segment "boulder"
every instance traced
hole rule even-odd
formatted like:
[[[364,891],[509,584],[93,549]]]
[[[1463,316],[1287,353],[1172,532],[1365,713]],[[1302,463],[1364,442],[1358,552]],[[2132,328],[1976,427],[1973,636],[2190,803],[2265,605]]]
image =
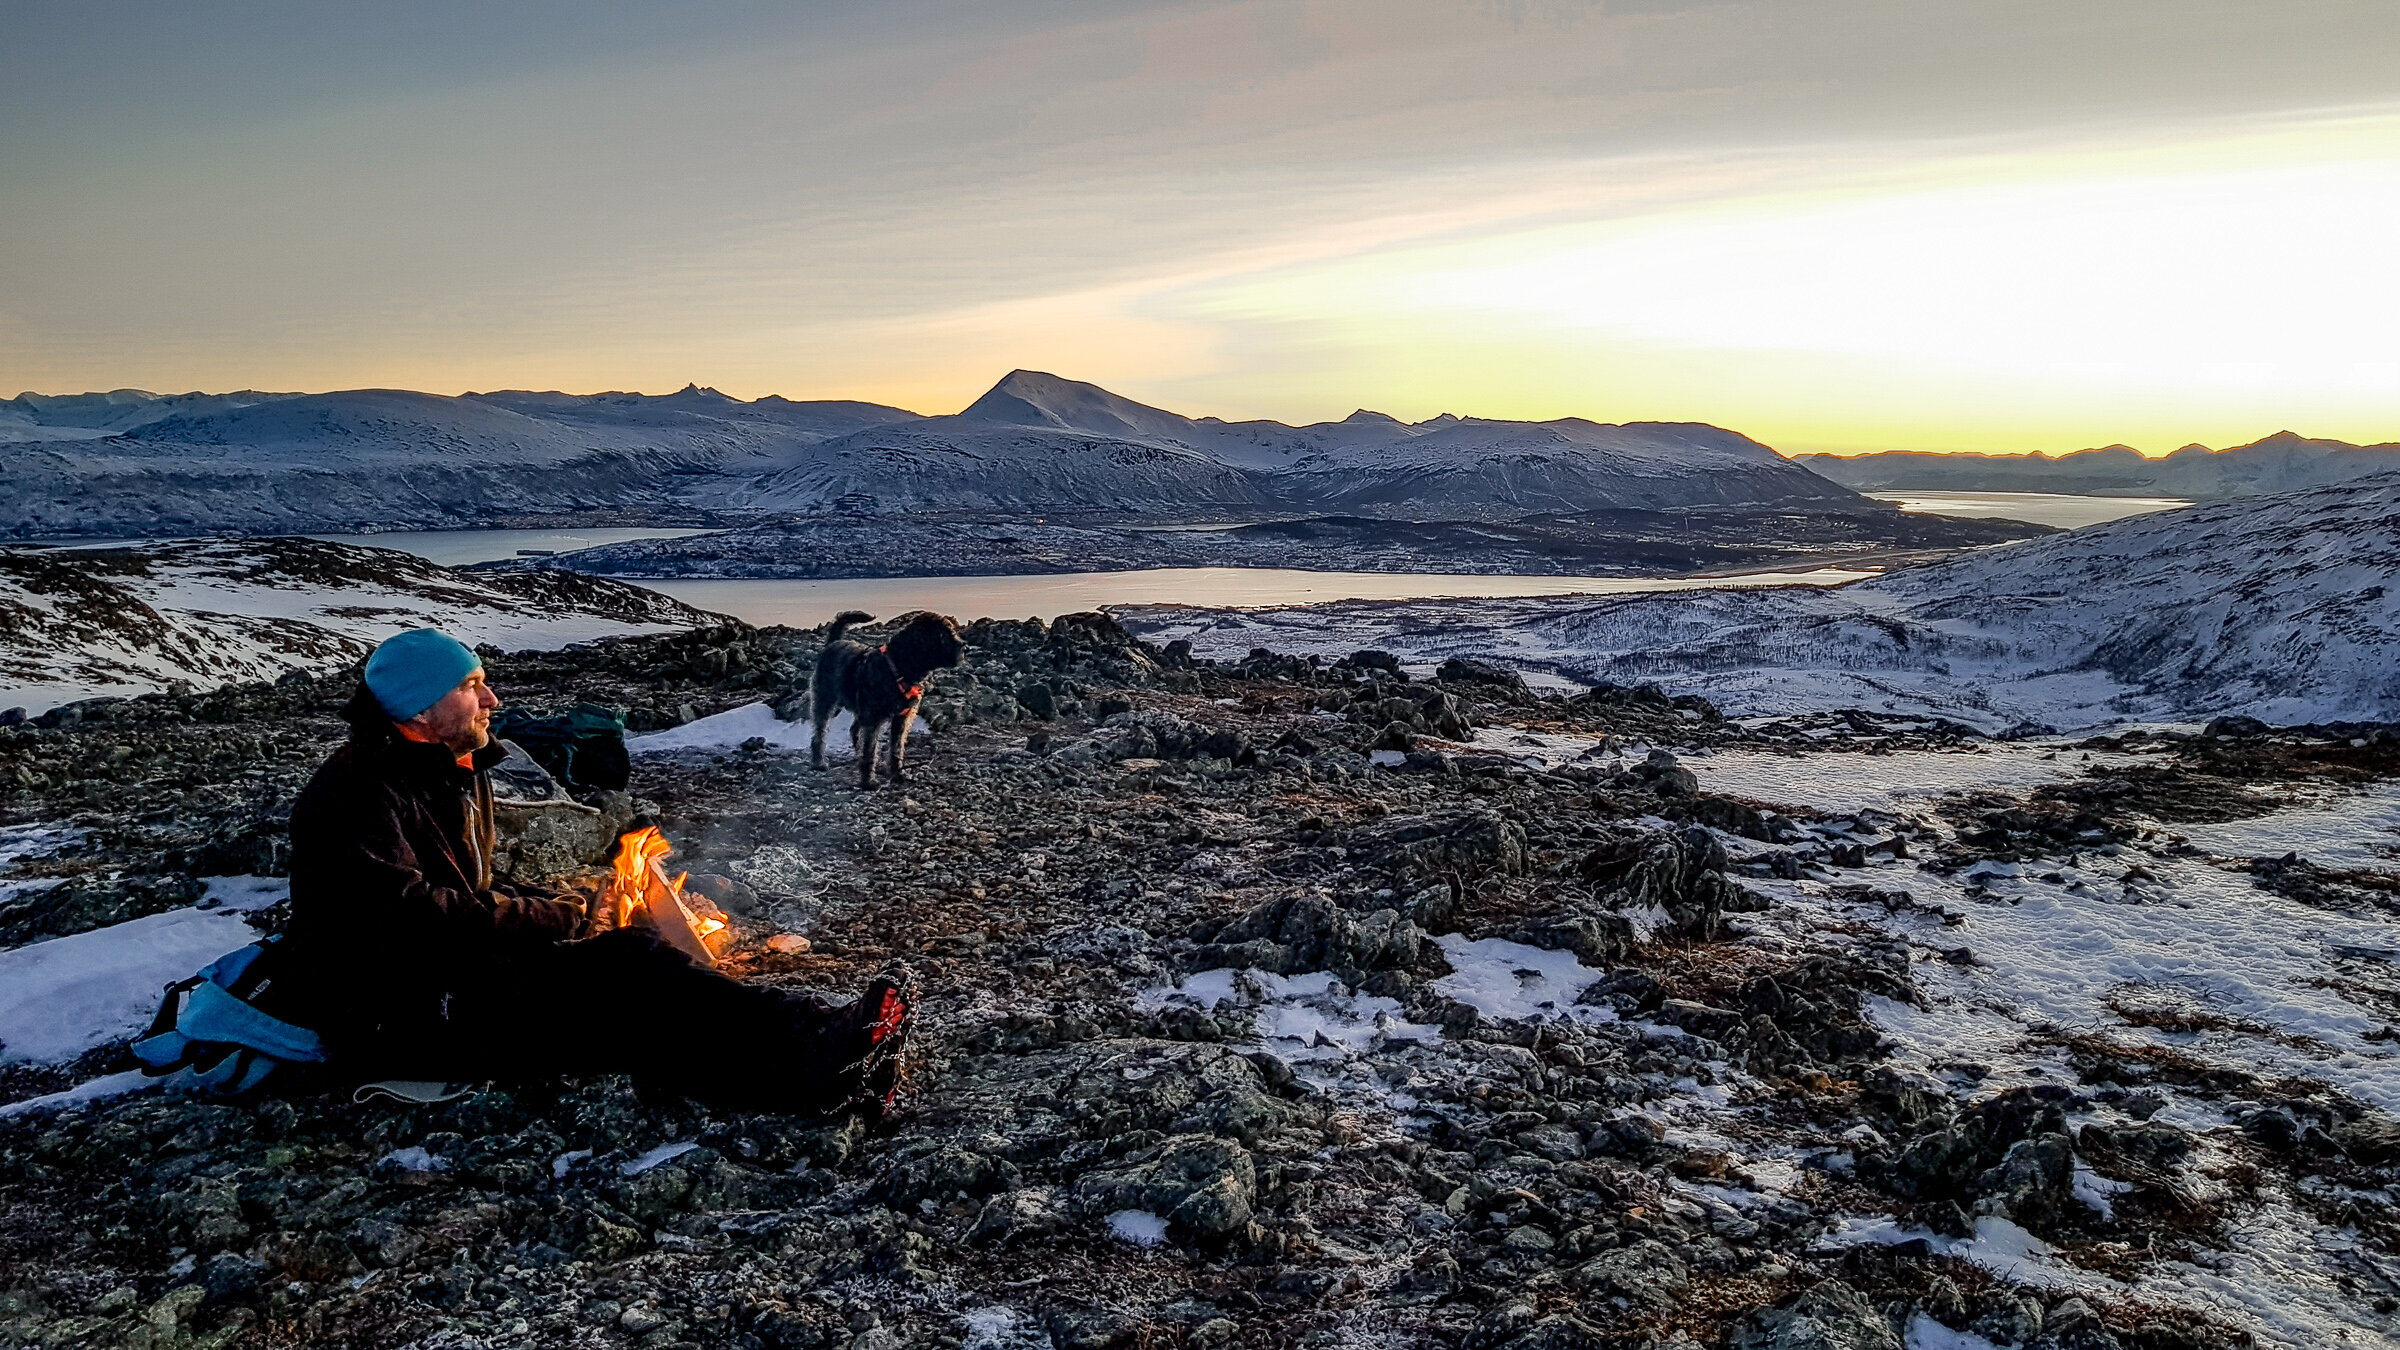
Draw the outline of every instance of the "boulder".
[[[1396,816],[1357,828],[1343,840],[1353,858],[1398,875],[1421,874],[1430,876],[1454,869],[1470,878],[1490,871],[1513,876],[1524,871],[1526,839],[1522,826],[1495,815],[1475,811],[1428,815]]]
[[[1436,678],[1444,682],[1482,684],[1518,691],[1525,691],[1527,686],[1523,675],[1516,670],[1491,663],[1467,658],[1451,658],[1443,663],[1436,672]]]
[[[1630,771],[1639,781],[1640,785],[1662,796],[1689,798],[1697,796],[1700,782],[1693,772],[1682,767],[1677,757],[1662,749],[1652,749],[1641,764]]]
[[[599,807],[587,806],[561,793],[556,799],[530,802],[495,799],[494,816],[496,843],[493,868],[501,880],[522,885],[556,884],[606,864],[635,814],[634,799],[625,792],[601,793]]]
[[[2375,1114],[2339,1124],[2330,1132],[2335,1141],[2356,1161],[2378,1165],[2400,1160],[2400,1120],[2388,1115]]]
[[[1047,683],[1031,682],[1020,686],[1015,695],[1017,702],[1030,716],[1043,721],[1053,720],[1057,714],[1056,694]]]
[[[1257,1199],[1257,1174],[1249,1153],[1234,1141],[1205,1135],[1174,1136],[1126,1166],[1088,1173],[1074,1184],[1074,1195],[1085,1212],[1096,1216],[1124,1210],[1140,1210],[1165,1217],[1172,1230],[1200,1240],[1221,1241],[1240,1233],[1250,1223]]]
[[[1059,1211],[1052,1195],[1045,1190],[1018,1190],[994,1195],[984,1205],[968,1232],[967,1239],[971,1244],[982,1246],[1006,1246],[1056,1235],[1068,1226],[1067,1217]]]
[[[1166,1134],[1211,1133],[1250,1144],[1286,1124],[1300,1108],[1282,1099],[1262,1063],[1280,1071],[1288,1083],[1290,1070],[1263,1052],[1254,1057],[1211,1043],[1125,1039],[1096,1041],[1077,1046],[1068,1060],[1053,1069],[1064,1084],[1059,1090],[1063,1112],[1093,1135],[1116,1135],[1145,1130]]]
[[[1370,971],[1414,966],[1419,959],[1425,935],[1395,909],[1381,909],[1360,915],[1313,896],[1289,896],[1262,903],[1221,928],[1193,958],[1202,968],[1229,966],[1270,970],[1281,975],[1329,969],[1355,985]]]
[[[1571,1274],[1570,1282],[1576,1287],[1598,1297],[1622,1299],[1631,1304],[1659,1307],[1671,1306],[1689,1285],[1689,1270],[1674,1251],[1655,1239],[1646,1238],[1588,1260]]]
[[[1631,922],[1612,912],[1547,916],[1525,920],[1505,935],[1508,940],[1543,949],[1573,952],[1585,964],[1603,964],[1620,960],[1633,943],[1634,934]]]
[[[898,1163],[877,1182],[870,1197],[899,1209],[915,1208],[923,1200],[945,1201],[956,1196],[977,1197],[1015,1189],[1022,1183],[1016,1167],[1006,1159],[952,1145],[941,1145]]]
[[[1949,1091],[1943,1083],[1924,1073],[1879,1065],[1866,1070],[1859,1079],[1862,1091],[1901,1121],[1911,1125],[1947,1118],[1952,1110]]]
[[[1979,1174],[1975,1182],[1978,1214],[1997,1214],[2029,1227],[2043,1226],[2061,1217],[2072,1203],[2073,1154],[2066,1134],[2045,1134],[2011,1144],[1999,1163]]]
[[[1602,890],[1611,906],[1620,909],[1654,906],[1665,913],[1675,935],[1711,938],[1729,901],[1738,902],[1739,890],[1723,873],[1728,861],[1723,847],[1706,828],[1691,826],[1675,832],[1620,831],[1591,850],[1579,863],[1579,873]]]
[[[1054,1310],[1044,1318],[1043,1325],[1055,1350],[1117,1350],[1132,1345],[1141,1328],[1137,1320],[1117,1310],[1098,1307],[1072,1307]]]
[[[1733,1350],[1903,1350],[1902,1343],[1887,1319],[1859,1292],[1839,1280],[1825,1280],[1784,1303],[1753,1313],[1738,1325],[1730,1343]]]

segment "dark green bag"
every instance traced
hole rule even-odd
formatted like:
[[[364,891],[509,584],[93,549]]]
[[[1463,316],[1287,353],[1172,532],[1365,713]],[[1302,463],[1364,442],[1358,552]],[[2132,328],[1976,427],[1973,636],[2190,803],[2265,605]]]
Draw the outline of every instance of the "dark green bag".
[[[556,779],[570,787],[614,790],[626,787],[631,768],[624,742],[625,724],[622,714],[601,704],[584,702],[556,715],[539,715],[514,707],[498,709],[491,719],[491,734],[518,744]]]

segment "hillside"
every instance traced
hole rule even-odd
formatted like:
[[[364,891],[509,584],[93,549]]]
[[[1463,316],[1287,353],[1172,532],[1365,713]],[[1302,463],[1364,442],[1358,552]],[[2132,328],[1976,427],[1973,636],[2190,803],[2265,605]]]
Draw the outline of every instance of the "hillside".
[[[809,513],[832,507],[849,514],[884,516],[928,512],[971,514],[1104,513],[1176,517],[1275,510],[1280,503],[1270,486],[1239,470],[1179,445],[1064,429],[984,424],[960,417],[873,427],[815,445],[792,467],[723,489],[722,505],[754,511]]]
[[[2333,486],[2193,507],[1989,549],[1836,590],[1736,590],[1656,596],[1369,604],[1237,613],[1151,609],[1126,616],[1129,626],[1159,640],[1189,636],[1203,652],[1237,654],[1258,645],[1336,652],[1381,645],[1421,660],[1500,654],[1583,680],[1673,683],[1747,714],[1848,707],[1935,714],[1995,730],[2026,721],[2072,727],[2132,719],[2201,719],[2231,712],[2291,723],[2400,716],[2400,473]]]
[[[636,586],[562,573],[466,575],[401,552],[299,539],[181,541],[102,549],[0,548],[0,716],[13,707],[33,714],[76,699],[277,678],[295,670],[323,673],[348,667],[384,637],[403,628],[433,624],[470,643],[533,647],[707,625],[717,618]]]
[[[2192,444],[2156,460],[2122,444],[2053,456],[2037,453],[2018,455],[1948,454],[1903,451],[1858,456],[1804,455],[1795,458],[1814,472],[1858,491],[1999,491],[2180,497],[2203,499],[2278,492],[2323,485],[2400,469],[2400,442],[2362,446],[2283,431],[2255,442],[2220,450]]]
[[[1539,695],[1489,663],[1415,673],[1266,652],[1215,665],[1133,642],[1103,615],[966,622],[964,662],[931,678],[909,787],[861,793],[846,765],[813,772],[796,709],[822,633],[732,626],[497,659],[493,679],[522,708],[600,701],[638,718],[626,791],[496,809],[496,870],[524,892],[597,891],[612,838],[635,810],[675,846],[670,866],[726,911],[729,973],[838,1004],[897,959],[918,975],[906,1088],[882,1121],[705,1107],[678,1098],[689,1084],[581,1073],[479,1084],[454,1102],[418,1105],[295,1082],[228,1102],[160,1089],[127,1059],[164,983],[288,920],[292,798],[341,736],[342,675],[96,706],[68,725],[0,727],[0,1260],[15,1281],[0,1314],[6,1345],[658,1346],[982,1350],[1462,1347],[1466,1350],[2300,1350],[2392,1344],[2400,1141],[2392,860],[2374,851],[2400,827],[2400,727],[1993,742],[1903,718],[1723,718],[1705,700],[1625,689]],[[640,1007],[605,994],[557,1014],[563,1033],[607,1037]]]

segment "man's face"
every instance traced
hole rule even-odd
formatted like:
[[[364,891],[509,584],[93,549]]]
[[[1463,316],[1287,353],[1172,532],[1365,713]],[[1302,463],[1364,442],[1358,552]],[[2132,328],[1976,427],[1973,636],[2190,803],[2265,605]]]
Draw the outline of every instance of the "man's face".
[[[425,711],[406,723],[428,741],[442,745],[455,754],[469,754],[489,743],[489,721],[491,713],[501,705],[500,699],[487,685],[484,672],[479,669],[468,675],[464,681]]]

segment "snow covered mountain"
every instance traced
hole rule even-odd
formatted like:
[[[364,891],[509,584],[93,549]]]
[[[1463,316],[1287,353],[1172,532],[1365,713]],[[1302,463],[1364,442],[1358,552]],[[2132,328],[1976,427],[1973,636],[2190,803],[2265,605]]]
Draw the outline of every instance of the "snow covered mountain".
[[[0,534],[163,533],[457,526],[545,516],[630,512],[657,519],[739,518],[792,513],[1018,515],[1190,520],[1333,512],[1398,519],[1507,520],[1534,513],[1740,504],[1859,510],[1858,496],[1743,436],[1700,424],[1522,423],[1442,416],[1414,425],[1362,410],[1341,421],[1307,426],[1188,418],[1055,375],[1016,370],[958,415],[934,417],[853,401],[738,400],[696,385],[667,396],[506,391],[447,397],[389,389],[302,395],[27,395],[0,405],[0,458],[18,491],[0,505]]]
[[[28,392],[0,403],[0,442],[84,439],[115,435],[180,414],[198,414],[239,408],[296,395],[242,391],[226,394],[190,393],[164,396],[139,389],[121,389],[100,393],[54,396]]]
[[[279,676],[292,669],[338,670],[401,628],[433,624],[470,643],[491,643],[513,649],[555,646],[612,635],[685,628],[723,621],[657,593],[616,582],[566,573],[468,574],[451,571],[407,553],[293,538],[181,541],[109,548],[0,547],[0,711],[16,706],[36,715],[57,704],[97,695],[133,695],[184,683],[200,687]]]
[[[2306,438],[2288,430],[2258,441],[2221,450],[2194,444],[2154,460],[2123,444],[2053,456],[2043,454],[2003,455],[1891,452],[1851,457],[1803,455],[1796,460],[1819,474],[1860,491],[1907,490],[2012,491],[2106,495],[2152,495],[2205,499],[2296,490],[2400,469],[2400,442],[2363,446],[2340,441]]]
[[[1080,432],[942,418],[871,428],[813,446],[795,466],[728,490],[724,504],[745,509],[805,513],[835,507],[853,514],[1118,513],[1172,517],[1272,510],[1279,499],[1249,474],[1177,444]]]
[[[982,422],[1136,438],[1190,439],[1198,424],[1191,419],[1129,400],[1092,384],[1020,369],[1012,372],[957,416],[963,422]]]
[[[81,533],[269,532],[358,527],[446,527],[524,516],[619,510],[693,510],[680,494],[698,481],[704,502],[826,439],[878,422],[917,419],[906,411],[859,403],[739,402],[705,389],[665,396],[504,393],[453,398],[399,390],[344,391],[177,412],[105,439],[20,443],[0,451],[16,491],[0,509],[0,533]]]
[[[1705,424],[1600,424],[1577,418],[1538,423],[1441,416],[1415,425],[1362,409],[1337,422],[1295,428],[1278,422],[1193,419],[1133,402],[1090,384],[1019,369],[958,417],[1186,448],[1220,464],[1247,470],[1259,480],[1267,498],[1301,509],[1395,518],[1511,519],[1539,512],[1669,508],[1707,504],[1811,503],[1856,506],[1855,496],[1747,437]]]
[[[1730,590],[1597,598],[1362,603],[1238,613],[1153,608],[1124,614],[1129,627],[1157,640],[1189,636],[1203,652],[1237,656],[1255,646],[1334,652],[1379,645],[1425,661],[1459,655],[1509,660],[1585,680],[1663,683],[1745,713],[1851,707],[1936,714],[1996,730],[2027,721],[2075,727],[2128,719],[2193,719],[2238,711],[2280,723],[2400,717],[2400,473],[2330,486],[2198,506],[2003,546],[1838,589]]]

